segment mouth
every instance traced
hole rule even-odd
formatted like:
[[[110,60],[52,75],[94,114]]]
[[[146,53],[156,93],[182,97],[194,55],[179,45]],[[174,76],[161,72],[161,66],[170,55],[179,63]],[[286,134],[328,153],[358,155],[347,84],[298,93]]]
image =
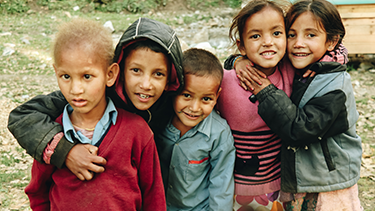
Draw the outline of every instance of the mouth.
[[[148,99],[150,96],[151,95],[139,94],[138,95],[139,97],[143,99]]]
[[[263,52],[259,54],[266,59],[270,59],[274,58],[274,57],[277,53],[274,51],[265,51],[267,52]]]
[[[185,112],[182,112],[190,119],[196,119],[201,117],[203,115],[201,114],[193,114]]]
[[[81,99],[73,99],[72,102],[73,105],[77,107],[82,107],[86,105],[87,104],[87,100]]]
[[[306,57],[310,55],[309,53],[292,53],[293,56],[298,57]]]

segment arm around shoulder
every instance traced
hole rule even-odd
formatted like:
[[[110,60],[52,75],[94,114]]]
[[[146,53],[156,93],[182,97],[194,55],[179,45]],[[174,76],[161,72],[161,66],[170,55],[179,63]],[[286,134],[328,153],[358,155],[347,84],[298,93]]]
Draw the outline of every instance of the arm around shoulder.
[[[40,95],[23,104],[12,110],[9,116],[8,127],[9,130],[17,140],[20,145],[27,150],[27,153],[40,162],[44,162],[42,161],[43,152],[47,145],[57,133],[62,131],[62,126],[54,121],[62,112],[64,107],[67,103],[60,91],[56,91],[47,95]]]

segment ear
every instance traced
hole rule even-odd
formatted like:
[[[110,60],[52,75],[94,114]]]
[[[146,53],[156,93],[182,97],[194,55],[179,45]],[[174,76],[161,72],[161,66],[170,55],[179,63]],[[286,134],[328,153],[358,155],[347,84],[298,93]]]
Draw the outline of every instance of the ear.
[[[337,36],[334,36],[332,40],[328,40],[326,43],[326,47],[327,51],[331,51],[334,50],[334,49],[337,44],[339,40],[339,35],[335,35]]]
[[[222,88],[220,86],[219,88],[216,95],[216,102],[219,97],[221,93]]]
[[[106,75],[107,77],[107,81],[106,85],[109,87],[111,87],[116,81],[120,69],[118,64],[116,63],[114,63],[112,64],[108,67]]]
[[[237,39],[236,42],[236,46],[237,44],[238,49],[243,56],[247,55],[246,54],[246,52],[244,46],[242,45],[241,44],[240,40]]]

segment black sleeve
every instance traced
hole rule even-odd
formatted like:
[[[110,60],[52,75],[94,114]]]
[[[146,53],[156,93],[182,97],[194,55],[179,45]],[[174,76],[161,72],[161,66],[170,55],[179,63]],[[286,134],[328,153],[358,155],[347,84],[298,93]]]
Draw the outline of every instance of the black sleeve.
[[[229,56],[224,62],[224,69],[229,70],[233,69],[233,65],[232,67],[233,61],[239,54],[233,54]]]
[[[305,146],[311,143],[318,142],[324,138],[329,137],[344,132],[349,128],[347,119],[346,106],[345,108],[346,97],[345,93],[340,90],[334,90],[320,97],[313,98],[302,108],[297,107],[282,90],[277,89],[274,85],[270,85],[257,94],[257,99],[259,100],[258,113],[270,128],[282,139],[283,143],[293,147]]]
[[[55,134],[63,131],[62,126],[54,121],[63,112],[64,106],[68,103],[60,91],[56,91],[47,95],[40,95],[23,104],[12,110],[9,116],[8,125],[9,130],[17,140],[20,145],[34,158],[43,164],[43,152],[47,145],[53,138]],[[66,156],[70,150],[74,145],[72,144],[63,137],[57,146],[55,151],[51,159],[51,163],[60,168],[61,168],[65,161]]]

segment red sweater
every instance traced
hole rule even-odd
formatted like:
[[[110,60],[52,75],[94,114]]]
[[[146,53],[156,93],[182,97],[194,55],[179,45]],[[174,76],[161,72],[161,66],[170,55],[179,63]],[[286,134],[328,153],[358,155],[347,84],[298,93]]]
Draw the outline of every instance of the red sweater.
[[[166,204],[160,169],[159,161],[153,135],[146,122],[139,116],[118,108],[118,116],[116,125],[112,125],[99,147],[98,155],[104,157],[107,161],[104,172],[95,175],[93,179],[89,181],[81,181],[65,167],[62,169],[58,169],[52,165],[42,164],[34,160],[32,171],[32,177],[30,183],[25,190],[30,200],[30,207],[34,210],[67,210],[71,211],[86,210],[141,210],[145,211],[150,210],[166,210]],[[56,121],[61,124],[61,115]]]

